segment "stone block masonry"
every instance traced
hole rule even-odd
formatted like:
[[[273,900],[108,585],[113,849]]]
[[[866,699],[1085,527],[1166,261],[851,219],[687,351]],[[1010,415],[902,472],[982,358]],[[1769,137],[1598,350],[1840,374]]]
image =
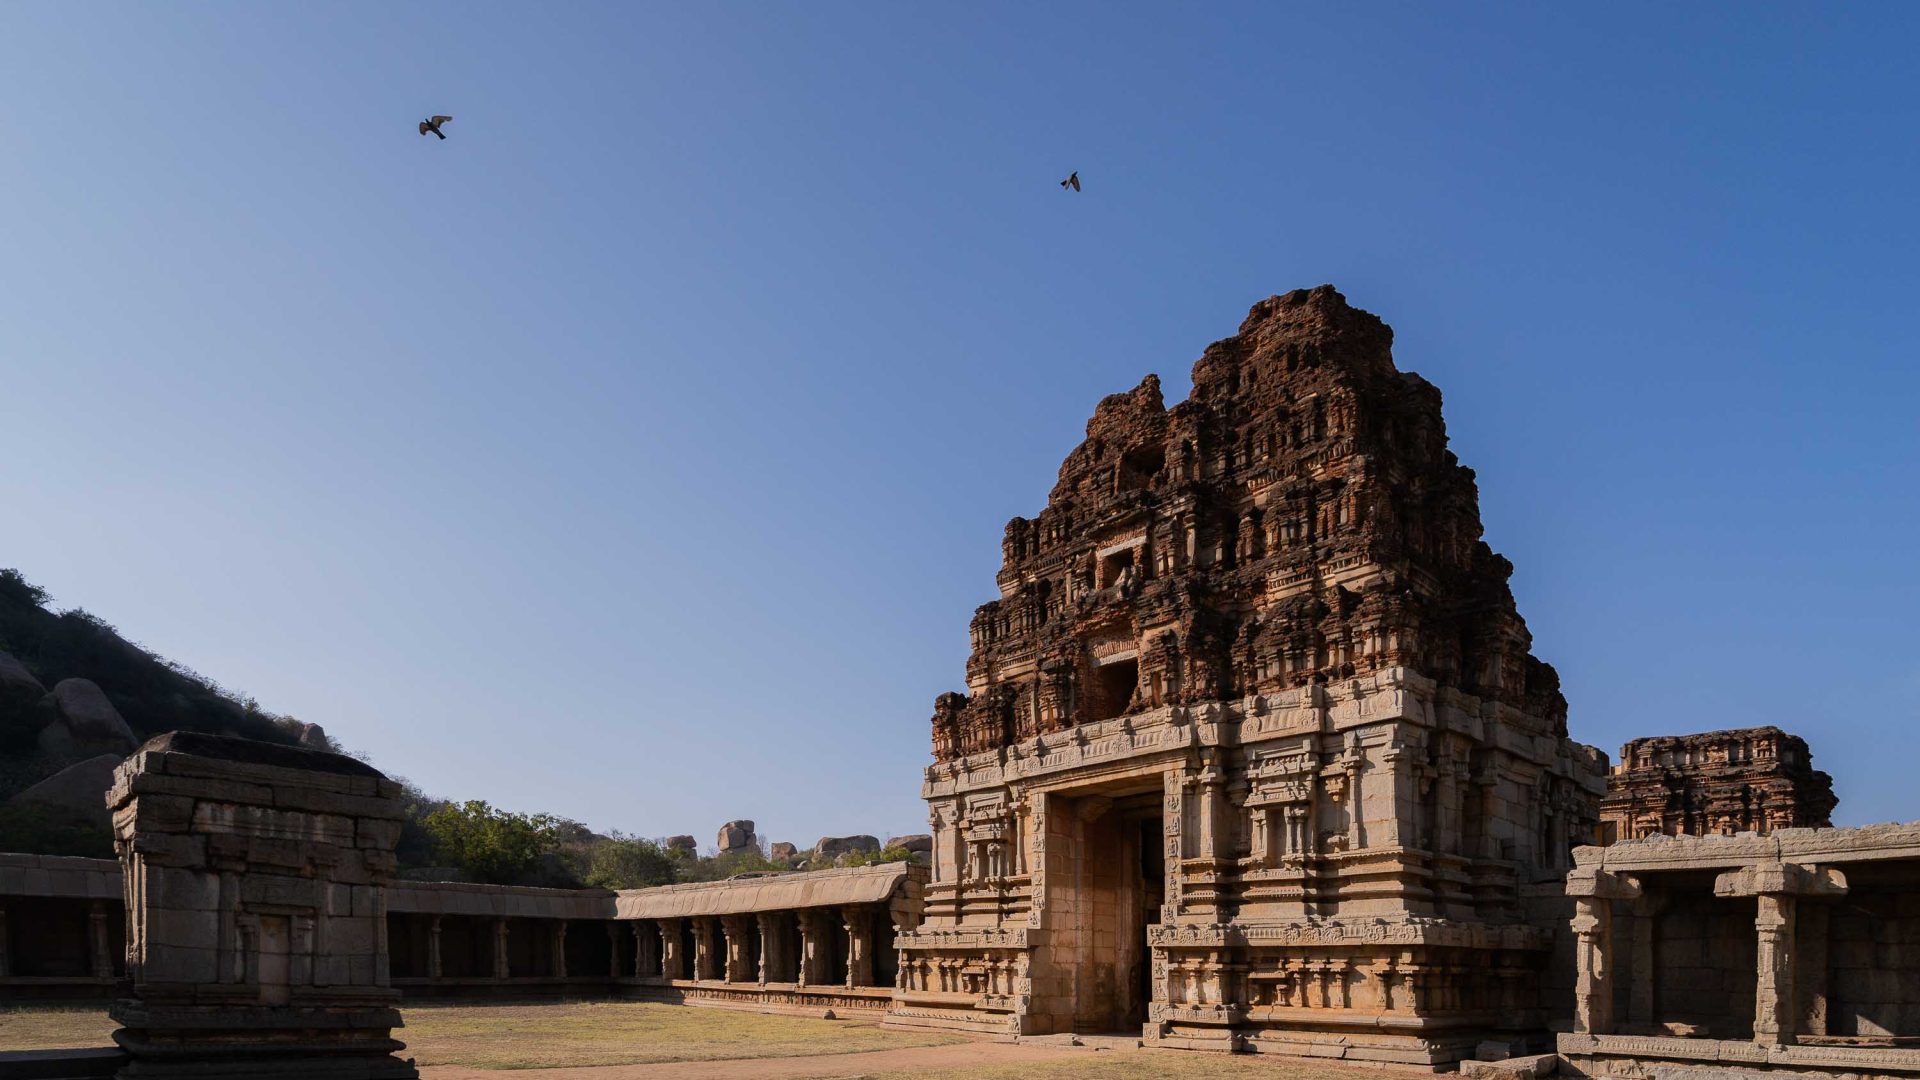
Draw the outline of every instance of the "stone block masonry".
[[[1572,1009],[1563,878],[1573,846],[1594,836],[1606,756],[1569,738],[1557,674],[1536,656],[1507,584],[1512,566],[1483,542],[1473,475],[1448,451],[1437,389],[1393,365],[1391,329],[1326,286],[1262,300],[1232,337],[1209,346],[1193,368],[1191,399],[1168,409],[1155,377],[1100,402],[1038,517],[1008,522],[996,598],[974,612],[966,691],[937,698],[924,789],[933,828],[925,922],[897,936],[902,984],[888,1023],[1023,1035],[1132,1031],[1154,1046],[1443,1066],[1471,1055],[1482,1041],[1544,1049],[1551,1015]]]
[[[1677,736],[1658,736],[1633,740],[1624,746],[1601,805],[1601,844],[1660,835],[1732,835],[1743,832],[1767,833],[1776,829],[1828,826],[1837,801],[1829,774],[1811,768],[1812,754],[1806,742],[1773,726]]]
[[[339,755],[216,736],[174,733],[150,740],[120,767],[108,797],[122,869],[126,917],[126,994],[109,1011],[122,1026],[114,1039],[129,1055],[120,1077],[269,1077],[302,1080],[401,1080],[418,1076],[411,1063],[395,1057],[399,992],[389,985],[386,888],[394,869],[393,848],[403,814],[399,787],[363,763]]]
[[[1708,1066],[1819,1076],[1920,1076],[1920,900],[1920,828],[1920,823],[1856,828],[1778,829],[1766,834],[1670,838],[1664,835],[1579,850],[1565,887],[1578,906],[1571,927],[1577,941],[1578,976],[1573,1031],[1559,1036],[1557,1049],[1575,1072],[1604,1077],[1680,1076]]]

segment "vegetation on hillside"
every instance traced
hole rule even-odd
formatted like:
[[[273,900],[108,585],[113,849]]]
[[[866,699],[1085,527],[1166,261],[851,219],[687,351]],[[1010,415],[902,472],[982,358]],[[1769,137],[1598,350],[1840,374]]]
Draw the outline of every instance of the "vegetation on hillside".
[[[722,879],[746,872],[783,870],[758,849],[709,856],[668,847],[661,841],[619,833],[601,835],[576,822],[546,813],[513,813],[480,800],[453,802],[433,797],[400,779],[408,809],[395,855],[402,870],[438,869],[455,878],[480,882],[558,887],[590,886],[617,889]],[[251,699],[126,640],[107,622],[78,608],[55,612],[48,594],[13,569],[0,569],[0,650],[22,663],[46,689],[67,678],[86,678],[99,685],[140,740],[174,730],[227,734],[285,744],[297,743],[305,726],[293,717],[270,712]],[[95,818],[38,804],[7,804],[11,796],[99,751],[45,749],[39,734],[55,717],[39,692],[0,684],[0,851],[110,858],[113,854],[110,832]],[[896,848],[845,857],[851,865],[911,860],[907,850]]]
[[[48,690],[66,678],[86,678],[100,686],[140,741],[173,730],[229,734],[284,744],[297,742],[303,725],[297,719],[265,711],[253,700],[125,639],[111,624],[79,608],[55,612],[47,592],[28,581],[17,569],[0,569],[0,650],[17,660]],[[109,857],[112,853],[110,834],[95,818],[42,805],[6,805],[11,796],[98,752],[81,748],[51,749],[41,746],[40,733],[55,717],[50,707],[30,688],[0,686],[0,850],[48,854]]]

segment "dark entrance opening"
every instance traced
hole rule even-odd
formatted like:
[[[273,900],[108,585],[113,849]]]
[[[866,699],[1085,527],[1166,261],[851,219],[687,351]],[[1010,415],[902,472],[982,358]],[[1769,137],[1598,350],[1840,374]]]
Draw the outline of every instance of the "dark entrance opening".
[[[1137,908],[1140,921],[1133,934],[1139,943],[1133,982],[1135,991],[1127,1021],[1129,1025],[1147,1023],[1147,1005],[1152,999],[1152,953],[1148,942],[1149,928],[1160,923],[1165,896],[1165,851],[1164,818],[1158,814],[1141,817],[1138,824],[1138,859],[1140,903]]]
[[[1035,986],[1071,999],[1070,1030],[1086,1034],[1139,1033],[1152,998],[1152,963],[1146,929],[1159,921],[1164,888],[1163,790],[1160,776],[1132,778],[1074,792],[1047,794],[1046,885],[1051,923],[1045,955],[1036,962]],[[1065,1030],[1066,1015],[1052,1020],[1056,1030]]]

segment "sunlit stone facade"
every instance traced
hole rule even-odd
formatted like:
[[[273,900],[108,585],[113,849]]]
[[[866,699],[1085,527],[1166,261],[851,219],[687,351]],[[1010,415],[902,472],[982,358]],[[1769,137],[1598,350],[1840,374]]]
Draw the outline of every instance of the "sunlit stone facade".
[[[1167,410],[1156,378],[1102,401],[1039,517],[1008,524],[998,598],[975,613],[967,692],[938,699],[925,785],[935,849],[922,926],[898,935],[900,985],[890,1023],[1024,1034],[1136,1031],[1154,1045],[1442,1064],[1470,1055],[1480,1041],[1541,1042],[1556,1003],[1570,1011],[1571,974],[1549,962],[1569,910],[1560,890],[1572,846],[1593,838],[1606,758],[1566,737],[1566,709],[1552,668],[1536,659],[1506,583],[1512,567],[1482,541],[1473,476],[1447,449],[1438,391],[1392,364],[1388,327],[1325,286],[1258,303],[1237,335],[1210,346],[1194,367],[1192,399]]]

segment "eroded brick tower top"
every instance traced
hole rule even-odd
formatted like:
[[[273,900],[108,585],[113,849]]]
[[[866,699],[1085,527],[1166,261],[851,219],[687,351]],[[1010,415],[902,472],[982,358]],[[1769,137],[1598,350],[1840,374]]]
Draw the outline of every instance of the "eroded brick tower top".
[[[1007,524],[999,598],[980,607],[973,618],[967,693],[940,696],[933,720],[933,755],[943,761],[1160,705],[1227,700],[1407,666],[1445,686],[1511,707],[1510,723],[1564,736],[1566,709],[1553,668],[1536,659],[1507,583],[1512,565],[1483,543],[1473,474],[1448,449],[1438,389],[1392,364],[1390,327],[1325,285],[1256,303],[1235,336],[1212,344],[1192,368],[1192,398],[1167,410],[1156,377],[1101,401],[1038,517]]]

